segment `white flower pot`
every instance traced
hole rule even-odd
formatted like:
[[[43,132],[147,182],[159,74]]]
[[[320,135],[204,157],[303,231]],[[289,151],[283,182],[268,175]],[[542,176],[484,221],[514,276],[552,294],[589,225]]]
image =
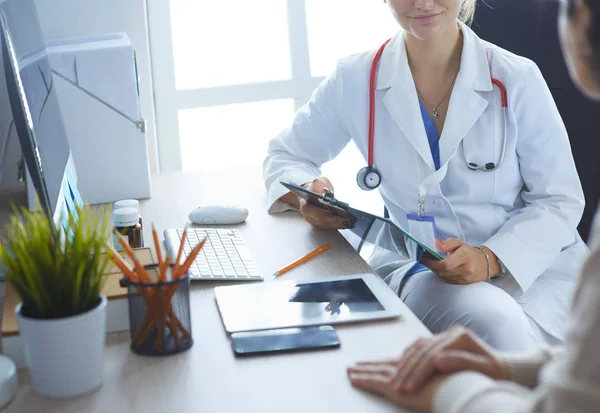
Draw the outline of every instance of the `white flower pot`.
[[[107,298],[103,295],[99,304],[88,312],[71,317],[56,319],[34,319],[21,315],[21,303],[16,307],[15,311],[17,316],[27,364],[34,389],[41,395],[58,398],[78,396],[96,390],[102,385],[104,365],[105,331]]]

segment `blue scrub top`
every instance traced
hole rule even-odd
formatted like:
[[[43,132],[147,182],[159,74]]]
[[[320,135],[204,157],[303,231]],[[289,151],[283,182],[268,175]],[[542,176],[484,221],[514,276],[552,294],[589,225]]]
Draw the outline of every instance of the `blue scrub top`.
[[[432,118],[424,107],[420,102],[420,108],[423,121],[434,163],[436,170],[440,169],[439,137],[435,124]],[[420,272],[428,270],[426,266],[421,263],[416,263],[409,271],[406,275],[411,275]],[[420,247],[418,247],[418,255],[420,256],[422,252]]]

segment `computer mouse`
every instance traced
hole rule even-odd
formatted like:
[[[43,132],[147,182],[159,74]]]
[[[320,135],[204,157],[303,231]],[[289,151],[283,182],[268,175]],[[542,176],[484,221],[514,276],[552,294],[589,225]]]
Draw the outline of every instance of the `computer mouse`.
[[[200,225],[227,224],[235,224],[244,222],[248,215],[248,209],[239,206],[221,205],[209,205],[205,206],[201,206],[190,212],[189,217],[190,221],[195,224]]]

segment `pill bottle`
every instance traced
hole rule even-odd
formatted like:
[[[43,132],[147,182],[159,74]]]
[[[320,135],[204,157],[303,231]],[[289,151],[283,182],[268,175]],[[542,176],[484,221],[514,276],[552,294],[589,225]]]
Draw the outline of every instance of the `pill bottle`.
[[[114,203],[114,210],[120,209],[123,208],[134,208],[138,211],[139,219],[139,223],[141,227],[142,231],[141,238],[141,247],[145,246],[144,245],[143,230],[143,222],[140,210],[139,201],[134,199],[123,199],[125,200],[121,200]]]
[[[142,229],[139,220],[139,211],[134,208],[125,207],[127,208],[120,208],[113,211],[113,225],[115,230],[122,235],[132,248],[140,248],[143,246],[142,241]],[[113,244],[117,250],[123,250],[118,240],[118,237],[115,233],[113,236]]]

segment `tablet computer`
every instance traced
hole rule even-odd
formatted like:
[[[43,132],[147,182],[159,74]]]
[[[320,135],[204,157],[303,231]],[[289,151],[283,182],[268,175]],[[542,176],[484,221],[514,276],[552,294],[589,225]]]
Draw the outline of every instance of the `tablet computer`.
[[[421,241],[399,226],[391,219],[379,216],[353,208],[348,204],[335,199],[332,193],[327,193],[324,195],[317,194],[303,187],[291,182],[280,181],[280,183],[295,194],[313,204],[327,209],[333,212],[337,215],[350,217],[355,226],[348,230],[362,239],[375,245],[378,245],[376,241],[377,236],[384,226],[390,232],[392,240],[403,240],[415,243],[425,251],[433,258],[437,260],[444,260],[444,255],[437,251],[433,245],[428,245]]]
[[[350,276],[330,277],[309,281],[299,281],[280,279],[259,284],[215,287],[214,291],[217,303],[226,331],[230,333],[236,332],[307,326],[326,325],[392,318],[400,316],[404,307],[396,294],[375,274],[360,274]]]

